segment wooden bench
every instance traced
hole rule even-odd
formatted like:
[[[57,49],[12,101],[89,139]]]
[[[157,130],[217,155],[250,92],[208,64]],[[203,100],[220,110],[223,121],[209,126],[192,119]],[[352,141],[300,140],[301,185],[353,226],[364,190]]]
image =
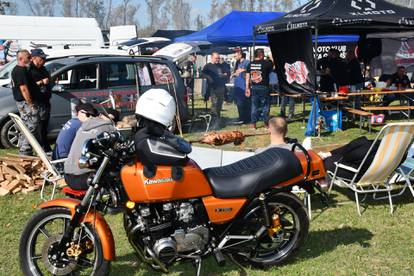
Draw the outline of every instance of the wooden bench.
[[[354,115],[356,115],[360,116],[360,130],[362,130],[362,125],[365,118],[368,123],[369,133],[371,132],[371,116],[375,115],[373,113],[358,109],[347,107],[343,107],[343,110]]]
[[[412,110],[414,110],[414,106],[410,106],[406,105],[408,106],[366,106],[362,107],[362,110],[369,111],[399,111],[405,115],[409,120],[410,118],[411,109]],[[407,114],[406,114],[402,111],[407,111]]]

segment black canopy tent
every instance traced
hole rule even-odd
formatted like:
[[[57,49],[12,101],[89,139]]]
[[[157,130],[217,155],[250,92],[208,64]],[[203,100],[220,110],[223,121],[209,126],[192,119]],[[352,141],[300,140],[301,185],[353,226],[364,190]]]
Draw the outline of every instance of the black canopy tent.
[[[319,34],[361,34],[385,32],[400,32],[414,30],[414,10],[409,8],[396,5],[383,0],[313,0],[301,7],[274,20],[255,26],[255,34],[265,34],[310,28]]]
[[[319,34],[359,34],[362,40],[370,33],[393,33],[414,30],[414,10],[412,9],[392,4],[383,0],[313,0],[299,8],[274,20],[255,26],[254,31],[255,35],[268,34],[271,49],[273,54],[278,53],[276,59],[278,76],[282,89],[288,92],[309,94],[309,91],[316,92],[316,50],[312,60],[308,60],[309,54],[312,50],[312,44],[309,39],[311,33],[315,34],[314,46],[317,48]],[[296,43],[300,42],[300,37],[303,37],[303,47],[294,46],[295,51],[300,58],[296,62],[289,45],[283,45],[283,35],[288,35],[296,39]],[[312,119],[308,124],[307,134],[315,134],[316,116],[316,108],[315,103],[312,108]],[[299,84],[289,76],[299,75],[303,79],[304,72],[308,74],[306,83]],[[294,69],[293,64],[299,64],[307,70]],[[284,53],[288,57],[279,56]],[[302,55],[304,51],[308,55]]]

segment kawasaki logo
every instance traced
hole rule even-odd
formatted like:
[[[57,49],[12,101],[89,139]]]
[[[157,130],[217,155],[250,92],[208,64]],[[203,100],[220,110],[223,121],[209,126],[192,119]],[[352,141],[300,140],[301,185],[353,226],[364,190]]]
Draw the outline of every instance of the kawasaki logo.
[[[170,182],[175,181],[171,178],[162,178],[158,179],[146,179],[144,182],[144,184],[148,185],[149,184],[156,184]]]
[[[351,3],[351,7],[356,10],[358,11],[354,12],[350,12],[351,15],[355,16],[376,15],[393,14],[397,13],[393,10],[376,10],[376,3],[372,0],[352,0]]]

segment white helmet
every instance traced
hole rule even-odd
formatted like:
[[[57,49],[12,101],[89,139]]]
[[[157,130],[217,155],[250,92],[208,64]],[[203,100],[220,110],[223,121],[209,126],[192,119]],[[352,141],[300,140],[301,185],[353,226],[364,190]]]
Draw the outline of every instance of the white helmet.
[[[140,97],[137,103],[135,112],[136,114],[148,119],[159,123],[165,126],[165,127],[169,127],[173,121],[176,110],[176,106],[174,98],[164,89],[149,89]]]

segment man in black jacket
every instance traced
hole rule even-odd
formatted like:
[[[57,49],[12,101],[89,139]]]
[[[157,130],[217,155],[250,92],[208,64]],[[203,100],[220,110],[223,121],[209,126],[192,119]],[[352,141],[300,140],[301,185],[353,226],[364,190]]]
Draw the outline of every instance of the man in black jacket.
[[[50,152],[51,148],[47,138],[47,133],[48,125],[50,117],[50,113],[51,105],[50,106],[51,90],[50,75],[44,65],[46,60],[47,55],[40,49],[35,49],[31,51],[31,62],[29,68],[29,73],[40,89],[39,113],[40,119],[40,143],[43,148],[46,152]]]
[[[226,80],[228,76],[225,72],[225,70],[220,62],[220,56],[217,52],[213,52],[211,56],[211,62],[205,65],[202,71],[202,76],[207,79],[208,84],[208,88],[211,98],[212,106],[211,111],[216,120],[216,123],[220,124],[221,111],[224,99],[225,89]]]

